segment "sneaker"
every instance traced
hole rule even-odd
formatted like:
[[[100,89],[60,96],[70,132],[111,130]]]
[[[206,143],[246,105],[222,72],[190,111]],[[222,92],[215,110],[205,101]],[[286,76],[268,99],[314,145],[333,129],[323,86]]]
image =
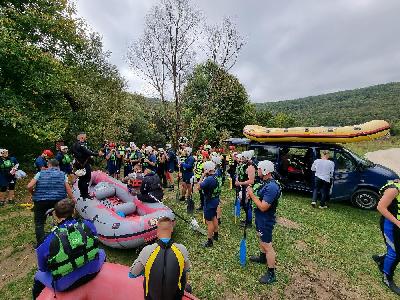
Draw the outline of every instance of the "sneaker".
[[[380,272],[383,273],[383,261],[385,257],[385,255],[372,255],[372,259],[374,260],[377,265]]]
[[[213,246],[213,240],[212,239],[208,239],[207,242],[206,241],[203,245],[203,247],[208,248]]]
[[[259,282],[263,284],[271,284],[276,281],[276,277],[274,273],[270,272],[267,272],[260,278]]]
[[[266,264],[266,257],[265,253],[259,252],[261,253],[257,256],[255,255],[250,257],[249,259],[250,261],[255,263]]]
[[[312,201],[314,202],[311,202],[312,207],[315,208],[316,206],[316,202]]]
[[[246,226],[248,228],[252,228],[252,223],[248,223],[246,224],[245,222],[241,222],[240,227],[242,227]]]
[[[5,201],[0,201],[0,207],[5,205]]]
[[[322,209],[327,209],[329,207],[325,205],[323,206],[320,205],[319,208]]]
[[[8,199],[8,204],[15,204],[15,200],[14,199],[10,199],[9,201]]]
[[[218,233],[219,232],[214,232],[213,239],[214,241],[218,241],[219,238]]]
[[[186,198],[184,196],[180,198],[179,201],[184,202],[186,201]]]
[[[389,279],[387,275],[385,274],[383,274],[383,278],[382,280],[385,285],[393,292],[398,295],[400,295],[400,290],[394,282],[393,279]]]
[[[203,211],[203,207],[199,206],[201,207],[196,208],[197,211]]]

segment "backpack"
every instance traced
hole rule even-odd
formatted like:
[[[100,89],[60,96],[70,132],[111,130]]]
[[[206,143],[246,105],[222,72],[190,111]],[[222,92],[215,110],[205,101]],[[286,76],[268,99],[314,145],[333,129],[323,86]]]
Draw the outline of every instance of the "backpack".
[[[97,238],[83,222],[79,221],[73,224],[69,224],[65,227],[56,227],[53,231],[55,238],[54,237],[50,244],[48,263],[49,268],[54,280],[56,280],[70,273],[89,262],[98,258],[99,251]]]

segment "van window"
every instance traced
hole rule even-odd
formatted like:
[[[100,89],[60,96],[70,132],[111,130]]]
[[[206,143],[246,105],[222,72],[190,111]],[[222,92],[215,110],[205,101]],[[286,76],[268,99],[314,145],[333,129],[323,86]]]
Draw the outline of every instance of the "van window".
[[[253,150],[255,151],[255,156],[256,156],[258,161],[267,160],[269,160],[273,162],[276,162],[277,158],[278,150],[276,147],[263,146],[265,147],[257,147]]]
[[[337,171],[340,172],[352,172],[356,170],[356,166],[354,162],[349,156],[348,154],[341,152],[336,152],[336,159],[335,166]]]

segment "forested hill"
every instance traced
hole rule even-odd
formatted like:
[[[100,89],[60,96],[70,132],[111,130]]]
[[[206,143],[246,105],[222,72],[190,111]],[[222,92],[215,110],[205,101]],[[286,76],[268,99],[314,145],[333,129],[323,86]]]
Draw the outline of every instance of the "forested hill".
[[[265,109],[275,114],[280,112],[288,114],[295,119],[296,125],[303,126],[311,126],[324,125],[322,126],[356,124],[375,119],[383,119],[388,121],[393,124],[400,120],[400,82],[396,82],[357,89],[344,91],[292,100],[256,104],[257,109]]]

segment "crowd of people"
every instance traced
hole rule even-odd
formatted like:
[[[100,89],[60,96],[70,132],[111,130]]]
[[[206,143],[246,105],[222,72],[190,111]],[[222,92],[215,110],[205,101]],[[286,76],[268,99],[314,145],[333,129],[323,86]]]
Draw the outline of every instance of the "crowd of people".
[[[274,162],[267,160],[257,161],[253,150],[239,152],[232,145],[227,150],[211,147],[207,142],[194,151],[185,139],[180,139],[179,148],[175,151],[170,143],[163,148],[144,145],[139,148],[133,143],[104,141],[98,152],[88,149],[86,133],[79,133],[70,153],[68,146],[61,146],[55,156],[48,148],[35,160],[36,174],[27,187],[32,195],[39,270],[35,276],[33,294],[35,299],[46,286],[58,292],[79,286],[95,277],[105,260],[104,251],[99,248],[95,228],[91,222],[76,218],[70,181],[77,181],[81,197],[90,199],[89,188],[93,157],[99,157],[105,160],[105,169],[109,175],[126,183],[129,191],[145,202],[162,201],[165,188],[176,192],[178,200],[186,204],[188,213],[192,213],[194,208],[193,193],[199,193],[198,211],[202,211],[207,227],[207,239],[203,245],[206,249],[212,247],[218,242],[222,219],[221,191],[225,181],[229,182],[228,186],[236,192],[235,201],[239,202],[245,216],[241,223],[246,228],[253,226],[253,219],[259,239],[260,254],[250,257],[250,261],[266,265],[266,273],[258,280],[265,285],[276,281],[276,253],[272,243],[278,203],[282,193],[282,185],[277,179]],[[144,275],[144,292],[147,299],[176,299],[182,297],[184,290],[190,291],[191,287],[187,282],[190,269],[189,253],[184,245],[175,243],[172,239],[174,220],[165,217],[158,220],[157,242],[144,248],[130,269],[129,276],[133,278]],[[400,290],[393,281],[394,270],[399,262],[400,222],[398,214],[400,183],[394,181],[382,189],[382,196],[377,209],[382,215],[381,227],[387,247],[387,254],[373,256],[383,275],[383,281],[395,293],[400,294]],[[329,151],[324,151],[321,158],[313,162],[311,169],[315,174],[315,187],[311,203],[314,208],[320,195],[320,208],[326,208],[335,165],[329,158]],[[9,203],[13,203],[18,161],[13,157],[9,157],[6,149],[0,149],[0,205],[5,205],[7,190]],[[46,236],[44,227],[49,210],[56,221],[52,232]],[[168,282],[164,280],[163,276],[169,276]]]

